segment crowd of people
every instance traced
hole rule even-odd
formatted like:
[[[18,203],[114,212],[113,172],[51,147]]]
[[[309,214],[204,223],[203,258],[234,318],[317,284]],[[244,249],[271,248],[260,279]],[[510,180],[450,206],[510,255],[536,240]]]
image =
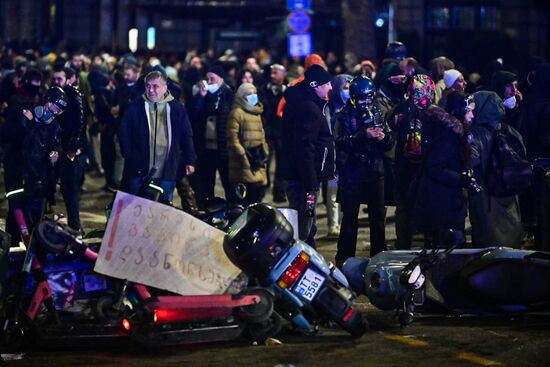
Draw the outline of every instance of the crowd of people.
[[[386,249],[386,208],[395,205],[396,249],[410,249],[414,233],[424,233],[426,246],[441,246],[442,233],[452,228],[458,245],[466,243],[465,224],[468,214],[472,227],[472,244],[477,247],[497,244],[518,247],[536,224],[534,193],[530,189],[508,195],[497,195],[486,185],[496,130],[514,141],[514,150],[528,161],[550,156],[550,63],[535,57],[524,73],[517,74],[499,59],[482,73],[468,72],[444,56],[431,60],[428,70],[408,54],[404,44],[391,41],[382,60],[360,60],[349,54],[341,63],[333,53],[308,55],[305,59],[282,59],[275,62],[265,49],[243,56],[229,50],[219,57],[189,51],[184,59],[127,54],[117,58],[108,54],[92,55],[29,51],[18,53],[5,46],[0,49],[0,105],[2,157],[9,208],[6,230],[18,238],[12,211],[20,206],[37,216],[54,203],[58,183],[65,202],[69,227],[83,234],[79,216],[80,191],[87,171],[98,171],[105,177],[104,191],[121,190],[141,196],[144,185],[153,184],[161,193],[160,201],[172,202],[176,189],[180,197],[182,209],[198,217],[214,196],[216,178],[219,174],[227,202],[246,205],[265,200],[270,189],[273,202],[298,210],[299,237],[315,247],[316,209],[321,192],[328,217],[328,235],[338,237],[337,266],[356,253],[359,207],[366,203],[370,230],[370,256]],[[247,195],[236,195],[243,184]]]

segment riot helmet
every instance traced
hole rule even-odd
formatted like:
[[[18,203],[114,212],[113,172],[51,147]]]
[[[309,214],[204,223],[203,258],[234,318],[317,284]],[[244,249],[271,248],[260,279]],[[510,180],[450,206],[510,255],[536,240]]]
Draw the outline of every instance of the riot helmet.
[[[376,88],[373,81],[365,76],[361,75],[356,77],[351,81],[349,89],[350,97],[349,101],[351,105],[355,108],[359,110],[365,111],[371,108],[374,99],[374,95],[376,91]]]
[[[55,115],[62,113],[66,108],[68,101],[66,94],[60,87],[55,86],[52,87],[46,92],[45,97],[46,102],[56,107],[50,108]]]

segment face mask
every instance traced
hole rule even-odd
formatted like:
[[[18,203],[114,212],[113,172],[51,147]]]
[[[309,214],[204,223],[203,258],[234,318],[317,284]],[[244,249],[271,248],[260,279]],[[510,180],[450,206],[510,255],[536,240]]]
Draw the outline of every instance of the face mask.
[[[48,109],[43,106],[39,105],[34,108],[34,114],[36,121],[46,124],[48,124],[52,122],[54,117],[54,113]]]
[[[206,88],[207,92],[213,94],[215,93],[219,90],[220,86],[221,85],[215,84],[207,84]]]
[[[350,96],[350,94],[349,89],[345,89],[343,90],[342,91],[341,96],[343,101],[346,102],[349,100]]]
[[[511,97],[510,97],[503,101],[504,106],[509,109],[511,109],[515,108],[516,104],[516,97],[515,95]]]
[[[252,94],[245,97],[247,98],[248,103],[254,106],[258,103],[258,95],[256,94]]]

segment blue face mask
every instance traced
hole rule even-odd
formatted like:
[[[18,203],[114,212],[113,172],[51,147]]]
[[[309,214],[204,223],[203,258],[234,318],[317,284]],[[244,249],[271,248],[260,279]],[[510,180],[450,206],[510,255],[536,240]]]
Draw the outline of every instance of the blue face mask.
[[[254,106],[258,103],[258,95],[256,94],[252,94],[245,97],[247,98],[248,103]]]
[[[350,97],[350,94],[349,89],[344,89],[343,91],[342,89],[341,95],[342,99],[344,102],[344,103],[348,101]]]

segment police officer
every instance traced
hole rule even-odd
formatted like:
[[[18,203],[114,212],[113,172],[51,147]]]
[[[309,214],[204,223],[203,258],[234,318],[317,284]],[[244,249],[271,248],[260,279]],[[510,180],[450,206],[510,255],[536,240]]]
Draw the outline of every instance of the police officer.
[[[59,117],[59,121],[61,129],[61,140],[63,152],[60,158],[60,178],[61,190],[66,207],[69,226],[76,231],[83,232],[80,221],[79,211],[80,193],[80,188],[84,177],[86,142],[86,121],[84,113],[84,107],[83,96],[76,84],[77,80],[74,69],[69,68],[54,70],[53,78],[54,84],[64,90],[67,96],[67,107],[65,113]]]
[[[341,266],[346,259],[355,255],[357,238],[359,208],[362,203],[367,204],[370,229],[370,257],[386,249],[385,238],[384,175],[384,167],[383,163],[384,153],[392,148],[393,140],[379,111],[372,105],[376,89],[372,80],[365,76],[356,76],[350,84],[350,98],[345,106],[337,116],[334,134],[336,143],[337,159],[338,170],[340,174],[338,200],[341,205],[343,216],[336,257],[337,266]]]

